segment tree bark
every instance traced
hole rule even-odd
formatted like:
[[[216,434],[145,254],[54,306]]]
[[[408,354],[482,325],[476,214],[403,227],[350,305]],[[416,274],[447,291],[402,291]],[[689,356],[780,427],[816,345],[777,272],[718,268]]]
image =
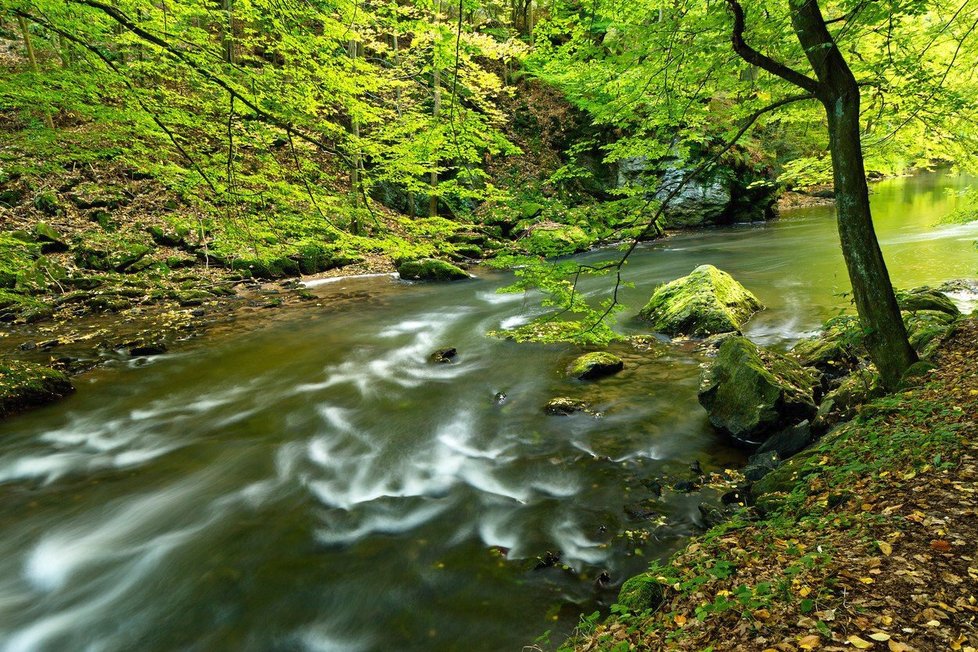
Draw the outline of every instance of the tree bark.
[[[18,23],[21,30],[31,70],[35,76],[40,72],[32,42],[27,21],[24,17],[18,15]],[[44,112],[45,124],[50,129],[54,129],[53,119],[50,112],[45,109]]]
[[[441,72],[437,60],[437,44],[438,34],[437,27],[441,5],[440,0],[436,0],[433,7],[432,20],[432,32],[433,36],[432,43],[433,48],[432,55],[432,82],[433,104],[432,114],[436,125],[440,114],[441,102]],[[430,174],[429,184],[431,188],[431,192],[429,196],[429,217],[436,217],[438,213],[438,199],[437,195],[438,177],[437,160],[435,160]]]
[[[836,198],[838,232],[859,318],[866,334],[865,341],[871,359],[879,371],[883,385],[890,390],[896,389],[905,371],[918,359],[910,344],[873,225],[861,146],[859,86],[849,66],[829,32],[817,0],[788,0],[793,30],[815,73],[814,79],[755,50],[745,40],[745,14],[739,0],[726,0],[735,20],[731,37],[734,51],[743,59],[805,90],[822,103],[827,114]]]
[[[860,92],[856,79],[828,30],[816,0],[791,0],[793,28],[820,82],[817,96],[827,112],[839,235],[858,314],[865,333],[866,346],[886,388],[895,389],[906,370],[918,359],[910,344],[873,224],[861,145]]]

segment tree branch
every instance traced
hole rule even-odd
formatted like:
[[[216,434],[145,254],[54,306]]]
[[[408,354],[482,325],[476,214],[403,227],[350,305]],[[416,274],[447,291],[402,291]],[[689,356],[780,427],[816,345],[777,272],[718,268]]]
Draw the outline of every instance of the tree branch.
[[[731,35],[731,40],[734,51],[747,62],[757,66],[806,91],[813,96],[818,95],[820,88],[819,82],[763,54],[747,44],[744,38],[745,27],[745,17],[743,7],[738,0],[725,0],[734,18],[734,23]]]

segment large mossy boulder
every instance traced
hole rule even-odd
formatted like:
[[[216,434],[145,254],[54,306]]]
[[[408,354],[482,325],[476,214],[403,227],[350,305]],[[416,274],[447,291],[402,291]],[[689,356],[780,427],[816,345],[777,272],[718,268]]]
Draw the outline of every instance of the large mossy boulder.
[[[25,409],[53,401],[71,393],[74,389],[68,378],[62,373],[53,369],[32,363],[17,361],[0,361],[0,418]]]
[[[960,315],[960,311],[947,295],[940,291],[927,286],[923,286],[909,290],[895,290],[896,297],[901,310],[910,312],[925,311],[933,311],[945,313],[955,317]]]
[[[432,281],[451,281],[469,279],[470,275],[459,267],[447,262],[435,259],[427,258],[403,262],[396,268],[401,278],[407,280]]]
[[[740,331],[744,323],[763,306],[757,298],[728,274],[711,265],[702,265],[687,276],[673,281],[657,288],[646,305],[639,314],[644,319],[650,322],[653,330],[673,336],[684,335],[703,337],[723,332]]]
[[[139,243],[118,240],[113,242],[91,242],[81,241],[76,245],[74,258],[77,266],[83,269],[108,272],[110,271],[123,272],[139,271],[145,267],[138,264],[152,251],[152,247]]]
[[[583,380],[591,380],[614,374],[622,370],[624,366],[622,359],[615,355],[607,352],[591,352],[577,357],[567,368],[566,373],[568,377]]]
[[[799,365],[796,361],[774,352],[761,350],[745,337],[729,337],[720,347],[715,358],[703,371],[698,397],[701,404],[708,412],[711,423],[719,430],[744,443],[758,443],[787,426],[815,416],[814,392],[819,380],[816,373]]]
[[[520,245],[530,253],[545,256],[555,256],[571,254],[588,250],[594,243],[594,238],[590,237],[580,226],[562,224],[551,222],[543,222],[531,226],[524,237],[520,241]]]

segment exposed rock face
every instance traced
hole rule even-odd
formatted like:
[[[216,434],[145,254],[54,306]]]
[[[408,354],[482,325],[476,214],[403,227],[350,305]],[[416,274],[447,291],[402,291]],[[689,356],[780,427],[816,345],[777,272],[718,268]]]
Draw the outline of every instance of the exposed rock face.
[[[400,263],[397,270],[402,279],[409,280],[434,281],[450,281],[467,279],[471,276],[459,267],[447,262],[435,259],[421,259]]]
[[[764,307],[759,300],[728,274],[711,265],[699,266],[689,275],[657,288],[639,315],[650,322],[653,330],[674,336],[683,335],[702,337],[724,332],[739,331],[750,316]]]
[[[622,370],[624,366],[622,359],[608,352],[591,352],[578,357],[567,367],[567,376],[581,380],[591,380],[614,374]]]
[[[771,219],[776,215],[775,206],[779,190],[765,172],[743,165],[729,165],[715,168],[713,172],[698,177],[679,187],[694,166],[690,164],[684,166],[674,161],[665,171],[657,172],[656,166],[643,157],[631,157],[619,160],[617,170],[617,187],[646,183],[650,176],[659,174],[658,189],[654,198],[662,202],[678,187],[677,194],[670,199],[663,212],[663,225],[667,228],[685,228]]]
[[[64,374],[50,368],[27,362],[10,361],[0,364],[0,417],[31,407],[54,401],[74,391],[72,384]]]
[[[731,337],[720,346],[716,358],[704,370],[698,395],[700,403],[708,411],[712,425],[734,438],[745,443],[761,443],[774,433],[792,424],[815,416],[814,390],[818,383],[816,374],[784,356],[760,349],[744,337]]]

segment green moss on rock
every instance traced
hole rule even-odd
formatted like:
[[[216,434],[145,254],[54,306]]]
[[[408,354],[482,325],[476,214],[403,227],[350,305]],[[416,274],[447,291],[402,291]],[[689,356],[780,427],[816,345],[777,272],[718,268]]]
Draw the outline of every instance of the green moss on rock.
[[[568,377],[584,380],[591,380],[614,374],[622,370],[624,366],[622,359],[617,356],[607,352],[591,352],[578,357],[568,366],[566,373]]]
[[[638,613],[659,609],[664,600],[664,589],[656,577],[649,573],[645,573],[630,578],[623,583],[619,593],[617,603],[625,607],[631,612]]]
[[[923,311],[933,311],[942,312],[955,317],[961,314],[959,309],[944,293],[927,286],[923,286],[909,290],[896,290],[896,297],[901,310],[910,312]]]
[[[56,400],[72,392],[74,388],[67,377],[62,373],[50,368],[31,363],[18,361],[0,361],[0,418],[22,410]]]
[[[800,341],[792,348],[791,353],[803,366],[813,367],[824,373],[835,375],[843,373],[858,363],[860,358],[866,355],[864,344],[864,332],[857,318],[849,315],[832,318],[824,326],[824,330],[817,336]]]
[[[737,336],[725,340],[718,350],[716,357],[704,370],[698,395],[699,401],[709,414],[710,421],[715,427],[736,439],[747,442],[758,442],[787,425],[814,417],[816,412],[813,394],[818,381],[817,375],[791,359],[773,352],[761,350],[746,338]]]
[[[728,274],[711,265],[699,266],[689,275],[659,287],[639,314],[644,319],[649,321],[653,330],[673,336],[686,335],[701,337],[724,332],[739,331],[750,316],[764,307],[759,300]]]
[[[909,342],[922,358],[930,358],[936,350],[939,345],[951,330],[956,320],[956,316],[943,311],[927,310],[920,310],[913,312],[903,312],[903,318],[907,331]]]
[[[397,270],[402,279],[409,280],[434,281],[449,281],[462,280],[470,278],[469,274],[460,268],[450,263],[436,259],[427,258],[403,262],[398,266]]]
[[[521,246],[530,253],[545,256],[554,256],[570,254],[588,250],[594,243],[594,238],[590,237],[580,226],[551,223],[534,225],[520,242]]]

